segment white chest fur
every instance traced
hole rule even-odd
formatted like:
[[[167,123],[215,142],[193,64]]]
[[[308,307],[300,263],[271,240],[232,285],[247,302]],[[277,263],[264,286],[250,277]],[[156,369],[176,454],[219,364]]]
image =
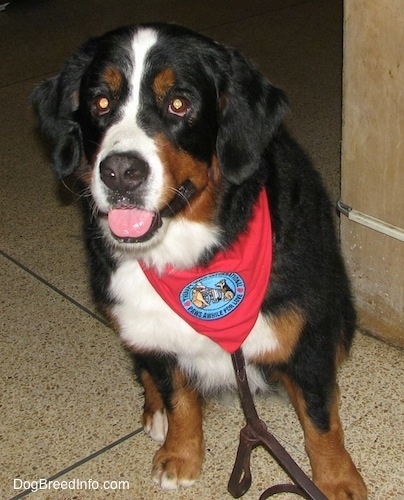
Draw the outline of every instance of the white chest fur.
[[[136,260],[122,262],[112,276],[110,289],[112,295],[117,302],[113,309],[113,313],[119,324],[121,337],[126,346],[138,351],[162,352],[176,356],[179,364],[186,373],[194,377],[200,391],[207,392],[223,389],[234,389],[235,379],[230,355],[209,338],[198,333],[172,310],[157,293],[145,276]],[[266,390],[266,384],[259,372],[254,366],[248,364],[248,360],[260,353],[276,349],[277,345],[276,337],[269,324],[260,314],[252,331],[242,346],[246,358],[249,381],[252,390]]]

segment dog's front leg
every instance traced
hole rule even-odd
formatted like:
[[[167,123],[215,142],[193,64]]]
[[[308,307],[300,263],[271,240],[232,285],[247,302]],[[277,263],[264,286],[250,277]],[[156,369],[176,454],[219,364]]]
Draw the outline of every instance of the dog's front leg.
[[[202,410],[199,396],[195,389],[189,386],[184,376],[178,368],[174,368],[172,374],[172,392],[165,402],[165,412],[168,425],[167,433],[164,443],[157,452],[153,460],[152,476],[155,483],[167,490],[175,489],[180,486],[189,486],[198,478],[202,465],[204,453],[204,443],[202,425]]]

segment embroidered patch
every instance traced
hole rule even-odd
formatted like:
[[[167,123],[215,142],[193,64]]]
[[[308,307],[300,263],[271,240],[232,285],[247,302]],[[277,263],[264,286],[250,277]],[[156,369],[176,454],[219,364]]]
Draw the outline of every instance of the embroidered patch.
[[[215,273],[207,274],[193,281],[183,288],[180,295],[180,301],[185,310],[192,316],[201,320],[210,321],[219,319],[226,316],[232,312],[240,305],[244,298],[245,294],[245,285],[243,280],[239,274],[230,272],[226,273],[217,272]]]

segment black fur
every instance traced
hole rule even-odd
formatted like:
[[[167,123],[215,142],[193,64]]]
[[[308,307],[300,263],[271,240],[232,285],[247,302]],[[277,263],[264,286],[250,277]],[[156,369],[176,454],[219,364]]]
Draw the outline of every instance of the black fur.
[[[173,118],[161,115],[155,100],[145,98],[138,119],[143,129],[151,136],[163,128],[172,143],[205,162],[217,155],[223,178],[217,201],[216,223],[222,230],[221,248],[229,245],[246,226],[255,200],[262,186],[266,187],[270,204],[274,235],[274,260],[269,286],[261,310],[273,316],[294,307],[304,312],[306,323],[297,347],[287,363],[272,368],[285,372],[303,391],[310,417],[321,432],[328,430],[330,396],[335,379],[337,349],[349,349],[355,326],[355,315],[344,265],[339,253],[330,204],[320,179],[307,156],[290,136],[282,123],[287,104],[283,92],[270,84],[257,70],[238,53],[227,49],[202,36],[174,26],[152,25],[161,32],[162,41],[153,50],[154,60],[162,60],[162,66],[174,67],[179,79],[187,82],[187,89],[195,89],[189,97],[195,104],[194,115],[187,121],[177,121]],[[130,63],[122,49],[134,29],[126,28],[87,42],[67,63],[60,75],[41,84],[34,92],[33,100],[44,134],[51,140],[53,168],[57,175],[63,177],[78,169],[84,154],[89,164],[104,132],[119,116],[119,106],[124,105],[127,94],[125,83],[111,113],[105,118],[95,120],[90,104],[99,73],[106,60],[118,64],[125,76],[131,71]],[[89,215],[87,219],[87,240],[92,269],[92,282],[96,299],[107,306],[111,300],[108,291],[109,277],[116,265],[107,245],[102,243],[96,220]],[[169,374],[176,360],[156,353],[136,354],[140,369],[146,369],[152,374],[168,405],[171,388]],[[144,86],[150,85],[146,78]]]

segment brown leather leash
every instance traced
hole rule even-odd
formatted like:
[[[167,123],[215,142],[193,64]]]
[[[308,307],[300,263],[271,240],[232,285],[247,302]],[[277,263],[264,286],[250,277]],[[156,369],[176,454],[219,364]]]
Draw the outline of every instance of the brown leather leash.
[[[297,494],[309,500],[326,500],[326,497],[296,463],[274,436],[267,430],[267,426],[258,416],[248,383],[244,356],[241,347],[231,355],[237,381],[240,400],[247,424],[241,429],[238,449],[234,466],[228,484],[228,491],[234,498],[238,498],[245,494],[251,486],[252,480],[250,465],[251,451],[258,446],[263,446],[292,479],[293,483],[272,485],[262,493],[259,500],[264,500],[275,494],[286,492]]]

